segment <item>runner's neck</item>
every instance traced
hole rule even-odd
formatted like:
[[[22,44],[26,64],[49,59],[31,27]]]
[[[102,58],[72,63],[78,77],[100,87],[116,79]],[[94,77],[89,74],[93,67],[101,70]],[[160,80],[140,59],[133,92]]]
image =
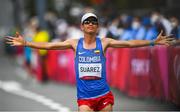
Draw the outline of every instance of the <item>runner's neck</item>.
[[[87,44],[91,44],[95,42],[96,40],[96,35],[92,34],[94,35],[86,34],[84,34],[84,43]]]
[[[84,47],[87,49],[91,49],[96,47],[96,36],[85,36],[84,39],[83,44],[84,42]]]

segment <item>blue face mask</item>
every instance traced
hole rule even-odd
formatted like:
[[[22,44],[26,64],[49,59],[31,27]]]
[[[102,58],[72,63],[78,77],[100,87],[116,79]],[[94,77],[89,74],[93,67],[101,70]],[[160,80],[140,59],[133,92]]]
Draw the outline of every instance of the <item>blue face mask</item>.
[[[134,29],[138,29],[140,27],[140,23],[138,22],[133,22],[132,25],[133,30]]]

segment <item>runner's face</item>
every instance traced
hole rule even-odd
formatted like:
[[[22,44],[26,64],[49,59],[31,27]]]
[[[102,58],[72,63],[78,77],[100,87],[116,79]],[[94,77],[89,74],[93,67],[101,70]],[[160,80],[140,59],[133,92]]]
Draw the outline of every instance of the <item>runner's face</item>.
[[[97,19],[93,17],[90,17],[84,21],[81,26],[81,27],[84,32],[85,33],[96,34],[98,29],[98,20]]]

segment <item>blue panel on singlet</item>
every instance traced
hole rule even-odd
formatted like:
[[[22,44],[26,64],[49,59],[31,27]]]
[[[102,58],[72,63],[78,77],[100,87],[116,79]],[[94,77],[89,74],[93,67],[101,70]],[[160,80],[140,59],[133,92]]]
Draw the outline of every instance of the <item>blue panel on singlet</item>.
[[[100,38],[96,38],[96,48],[92,49],[85,49],[83,46],[83,44],[84,38],[80,38],[78,43],[76,51],[75,64],[76,75],[77,89],[77,95],[78,99],[84,99],[95,98],[103,95],[109,92],[110,91],[109,87],[107,83],[106,76],[106,59],[104,55]]]

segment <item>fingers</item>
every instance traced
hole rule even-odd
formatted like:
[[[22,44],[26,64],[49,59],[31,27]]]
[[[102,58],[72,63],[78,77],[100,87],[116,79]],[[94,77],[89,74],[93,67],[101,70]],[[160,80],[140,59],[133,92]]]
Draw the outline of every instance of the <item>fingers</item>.
[[[172,45],[175,45],[176,41],[177,40],[172,39],[174,40],[166,40],[166,44],[167,43],[170,45],[168,46]]]
[[[176,40],[173,38],[167,38],[164,40],[171,41]]]
[[[156,41],[162,40],[163,39],[162,32],[163,34],[163,30],[161,30],[156,39]]]
[[[171,44],[171,42],[166,40],[163,42],[162,43],[163,45],[170,46]]]
[[[8,41],[13,41],[13,39],[8,38],[4,39]]]
[[[13,45],[13,42],[8,42],[10,41],[6,42],[8,44]]]
[[[9,44],[11,46],[15,46],[14,41],[7,41],[6,44]]]
[[[5,36],[5,40],[10,41],[14,40],[13,39],[13,37],[9,36]]]
[[[10,46],[14,46],[14,39],[16,38],[9,36],[5,36],[6,43],[12,45]]]
[[[167,36],[163,36],[163,38],[173,38],[174,36],[175,35],[171,34]]]
[[[165,38],[163,37],[159,42],[160,44],[168,46],[173,45],[173,42],[176,40],[173,38]]]
[[[15,37],[9,36],[5,36],[6,43],[12,46],[16,46],[21,45],[22,41],[23,41],[20,36],[19,32],[16,32]]]
[[[12,41],[16,40],[17,41],[20,39],[15,37],[9,36],[5,36],[5,40]]]
[[[163,30],[161,30],[158,36],[158,37],[162,35],[163,34]]]
[[[161,40],[164,40],[167,41],[165,40],[170,41],[176,40],[172,37],[174,37],[172,34],[168,36],[160,36],[162,37]]]
[[[19,32],[16,32],[15,36],[18,37],[20,36]]]
[[[5,36],[5,38],[10,38],[11,39],[15,37],[10,36]]]
[[[17,38],[23,38],[23,36],[18,32],[17,31],[15,35],[16,37]]]
[[[167,43],[170,45],[174,45],[173,44],[176,40],[173,38],[166,38],[165,41]]]
[[[13,38],[15,39],[16,38],[22,37],[19,32],[16,32],[14,37],[12,37]],[[11,37],[12,36],[6,36],[7,38],[11,38]]]
[[[173,39],[175,40],[170,41],[169,44],[172,45],[176,45],[177,41],[178,40]]]
[[[165,40],[161,42],[162,45],[171,46],[176,45],[177,44],[177,40],[173,39],[171,40]]]
[[[5,40],[10,41],[12,41],[16,38],[9,36],[5,36]]]

